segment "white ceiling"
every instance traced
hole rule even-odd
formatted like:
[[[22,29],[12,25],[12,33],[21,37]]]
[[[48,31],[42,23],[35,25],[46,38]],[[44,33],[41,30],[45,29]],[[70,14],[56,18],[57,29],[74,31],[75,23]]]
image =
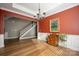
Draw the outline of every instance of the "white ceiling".
[[[53,9],[58,6],[62,4],[63,3],[40,3],[41,14],[43,12],[49,11],[47,10]],[[39,3],[15,3],[29,9],[35,12],[36,13],[38,13],[39,5]]]
[[[31,17],[36,16],[38,12],[39,7],[39,3],[5,3],[1,4],[0,2],[0,7],[4,9],[5,9],[16,12],[23,14],[23,15],[27,15]],[[40,3],[40,7],[41,11],[40,9],[41,13],[41,16],[43,12],[46,12],[46,16],[50,16],[49,15],[57,13],[62,11],[73,7],[79,5],[79,3]]]

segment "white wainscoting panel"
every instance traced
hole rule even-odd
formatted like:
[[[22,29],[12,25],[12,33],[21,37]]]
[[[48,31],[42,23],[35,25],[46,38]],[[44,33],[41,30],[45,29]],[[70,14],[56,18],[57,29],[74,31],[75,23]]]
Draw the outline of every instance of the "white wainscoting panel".
[[[59,41],[59,45],[64,47],[69,48],[73,50],[79,51],[79,35],[67,35],[67,39],[65,40],[68,40],[63,42]]]
[[[38,32],[38,40],[41,40],[46,41],[48,37],[48,35],[51,33],[48,33]]]
[[[2,34],[0,34],[0,48],[3,47],[4,47],[4,35]]]

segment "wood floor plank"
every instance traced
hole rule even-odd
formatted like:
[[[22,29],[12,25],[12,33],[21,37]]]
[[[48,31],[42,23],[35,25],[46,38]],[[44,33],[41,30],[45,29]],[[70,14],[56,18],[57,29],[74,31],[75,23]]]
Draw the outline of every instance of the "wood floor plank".
[[[35,39],[24,39],[26,40],[16,41],[18,42],[14,42],[8,43],[10,42],[6,43],[6,47],[2,48],[0,48],[0,55],[3,56],[79,56],[79,52],[77,51],[71,50],[71,49],[58,46],[57,47],[53,46],[50,45],[43,41],[42,41]]]

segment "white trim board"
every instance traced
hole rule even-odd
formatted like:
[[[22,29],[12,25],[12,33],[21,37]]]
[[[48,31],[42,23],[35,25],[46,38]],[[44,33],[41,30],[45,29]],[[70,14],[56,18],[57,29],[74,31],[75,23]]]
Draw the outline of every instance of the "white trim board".
[[[24,37],[20,38],[20,40],[25,39],[35,38],[37,36],[31,36],[29,37]]]
[[[17,38],[19,37],[7,37],[3,39],[7,40],[5,39],[12,39]]]

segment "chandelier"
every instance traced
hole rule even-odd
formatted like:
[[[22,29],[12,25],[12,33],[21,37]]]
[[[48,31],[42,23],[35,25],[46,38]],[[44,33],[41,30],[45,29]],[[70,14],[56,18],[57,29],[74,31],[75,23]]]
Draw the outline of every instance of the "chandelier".
[[[38,7],[37,19],[41,20],[42,18],[43,20],[46,14],[44,11],[42,14],[41,9],[40,3],[39,2]]]

